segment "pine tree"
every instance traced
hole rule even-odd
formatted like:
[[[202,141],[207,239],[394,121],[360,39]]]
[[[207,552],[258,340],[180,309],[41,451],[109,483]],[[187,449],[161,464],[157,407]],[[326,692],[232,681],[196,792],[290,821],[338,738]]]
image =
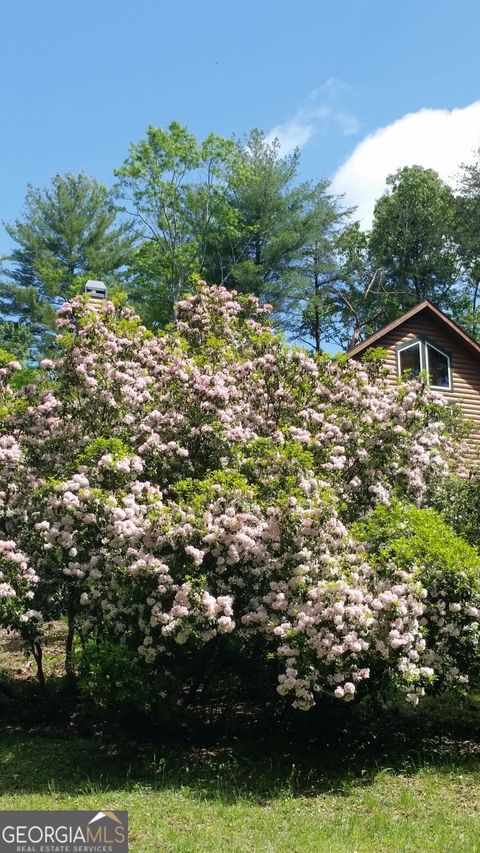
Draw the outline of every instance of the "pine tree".
[[[54,176],[49,187],[42,190],[29,186],[26,195],[23,218],[5,227],[15,246],[9,257],[4,279],[0,285],[0,314],[5,318],[24,324],[36,342],[36,348],[41,349],[47,345],[52,333],[55,309],[89,277],[107,279],[120,277],[131,256],[134,240],[129,225],[116,223],[118,214],[107,189],[93,178],[81,173]]]

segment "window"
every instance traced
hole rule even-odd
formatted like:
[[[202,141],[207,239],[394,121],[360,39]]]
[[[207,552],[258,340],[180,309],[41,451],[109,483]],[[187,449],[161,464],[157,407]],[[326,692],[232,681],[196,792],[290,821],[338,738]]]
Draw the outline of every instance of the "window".
[[[446,388],[451,389],[450,358],[436,347],[427,343],[426,345],[427,369],[432,387]]]
[[[398,353],[399,369],[399,374],[402,375],[407,373],[409,377],[418,377],[423,368],[422,361],[421,345],[419,341],[401,348]]]
[[[447,353],[429,341],[418,339],[400,347],[397,351],[397,366],[399,376],[406,374],[410,377],[417,377],[424,370],[428,375],[430,385],[434,388],[445,390],[452,390],[451,358]]]

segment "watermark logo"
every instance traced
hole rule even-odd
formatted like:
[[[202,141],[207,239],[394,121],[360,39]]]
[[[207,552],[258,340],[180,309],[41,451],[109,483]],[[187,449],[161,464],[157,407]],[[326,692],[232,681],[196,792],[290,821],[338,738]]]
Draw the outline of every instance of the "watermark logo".
[[[44,811],[12,811],[0,811],[0,853],[128,853],[128,815],[126,811],[76,811],[72,810]]]

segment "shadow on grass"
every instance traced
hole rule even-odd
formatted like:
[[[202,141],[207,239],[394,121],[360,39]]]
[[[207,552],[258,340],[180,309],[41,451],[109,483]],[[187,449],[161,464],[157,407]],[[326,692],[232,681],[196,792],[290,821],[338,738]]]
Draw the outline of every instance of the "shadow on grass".
[[[399,710],[374,714],[369,709],[333,704],[307,714],[270,708],[217,709],[210,715],[203,709],[191,709],[188,715],[179,714],[175,724],[150,726],[144,719],[102,720],[80,714],[71,706],[61,706],[61,691],[39,700],[37,720],[32,705],[16,721],[5,716],[0,736],[0,791],[4,793],[50,793],[74,795],[109,791],[187,789],[193,796],[230,803],[244,797],[260,803],[279,796],[313,796],[327,792],[347,795],[356,786],[369,786],[380,772],[413,774],[428,766],[441,773],[480,773],[479,710],[474,701],[451,700],[416,713]],[[53,703],[49,721],[42,703]]]

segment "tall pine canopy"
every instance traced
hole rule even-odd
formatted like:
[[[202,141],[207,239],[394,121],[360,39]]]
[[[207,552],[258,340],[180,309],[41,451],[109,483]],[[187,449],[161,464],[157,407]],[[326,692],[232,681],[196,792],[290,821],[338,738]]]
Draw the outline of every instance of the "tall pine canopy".
[[[55,309],[88,278],[120,278],[130,258],[134,242],[129,226],[125,224],[117,224],[117,211],[106,188],[93,178],[81,173],[54,176],[49,186],[42,190],[29,186],[26,195],[23,218],[5,227],[15,245],[9,257],[5,275],[0,285],[0,312],[5,320],[19,323],[31,334],[35,349],[42,350],[47,346],[52,333]]]
[[[338,200],[329,194],[329,182],[325,180],[314,183],[310,181],[299,182],[300,155],[297,148],[291,155],[283,156],[277,139],[271,142],[259,130],[253,130],[232,168],[228,190],[238,217],[239,234],[226,283],[233,285],[240,291],[253,293],[271,302],[287,329],[296,336],[304,331],[300,318],[305,307],[315,301],[319,304],[319,283],[324,277],[331,278],[334,237],[346,212],[338,209]],[[319,323],[311,333],[311,337],[319,337]]]

